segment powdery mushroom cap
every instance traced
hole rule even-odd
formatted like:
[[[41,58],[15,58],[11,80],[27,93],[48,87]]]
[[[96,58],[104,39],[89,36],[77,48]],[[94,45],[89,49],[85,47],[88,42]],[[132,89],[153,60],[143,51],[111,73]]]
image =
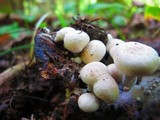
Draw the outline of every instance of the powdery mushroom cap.
[[[108,103],[112,103],[116,101],[118,99],[119,95],[119,89],[117,84],[114,79],[110,76],[106,77],[105,77],[98,80],[93,86],[93,91],[97,97],[104,101]]]
[[[111,55],[113,59],[115,64],[116,64],[117,68],[127,75],[132,76],[140,76],[152,74],[154,72],[158,69],[159,61],[159,57],[157,52],[151,47],[144,44],[143,44],[136,42],[127,42],[125,43],[120,45],[112,48],[110,52]]]
[[[89,42],[90,40],[89,36],[88,35],[88,34],[83,31],[78,30],[74,30],[76,31],[68,32],[69,33],[65,34],[64,39],[64,47],[68,50],[74,53],[78,53],[82,51],[86,46]]]
[[[99,61],[103,58],[106,53],[106,48],[103,42],[102,42],[98,40],[94,40],[90,41],[86,47],[84,49],[81,54],[81,58],[82,60],[85,64],[95,61]]]
[[[99,109],[99,102],[98,98],[95,98],[97,97],[93,94],[89,93],[85,93],[81,95],[78,99],[78,105],[81,110],[85,112],[94,112]]]
[[[107,35],[108,39],[106,46],[107,51],[108,51],[109,53],[111,48],[120,44],[126,43],[120,39],[114,38],[113,37],[111,34],[109,34]]]
[[[89,85],[93,85],[96,81],[97,82],[98,79],[107,75],[108,77],[108,72],[107,67],[106,65],[100,62],[99,62],[95,61],[97,62],[92,62],[85,65],[80,71],[80,75],[79,75],[82,81],[87,84]]]
[[[65,34],[69,32],[75,31],[75,29],[71,27],[65,27],[63,28],[58,31],[57,30],[56,36],[54,40],[56,42],[63,41]]]
[[[112,64],[107,65],[108,72],[113,78],[117,83],[121,83],[122,82],[123,74],[116,66],[113,62]]]

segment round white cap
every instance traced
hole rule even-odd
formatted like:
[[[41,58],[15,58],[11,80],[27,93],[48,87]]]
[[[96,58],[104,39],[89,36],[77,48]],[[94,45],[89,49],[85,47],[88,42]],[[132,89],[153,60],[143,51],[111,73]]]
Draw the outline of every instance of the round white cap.
[[[87,45],[89,43],[90,39],[88,35],[88,34],[83,31],[78,30],[74,30],[76,31],[68,32],[69,33],[65,34],[64,39],[64,47],[68,50],[74,53],[78,53],[82,51]]]
[[[96,81],[97,82],[98,79],[104,76],[108,76],[109,74],[108,75],[108,70],[106,65],[100,62],[92,62],[87,64],[81,69],[80,73],[80,77],[83,82],[89,85],[93,85]]]
[[[94,111],[98,110],[99,106],[99,102],[98,98],[95,98],[97,97],[93,94],[89,93],[85,93],[81,95],[78,99],[78,105],[81,110],[85,112],[96,112]]]
[[[155,50],[151,47],[141,43],[135,42],[127,42],[125,43],[120,45],[112,48],[110,52],[111,55],[117,68],[127,75],[132,76],[141,76],[148,75],[153,73],[158,69],[159,61],[159,57],[157,51]]]
[[[99,61],[103,58],[106,53],[106,48],[104,44],[104,43],[99,40],[94,40],[90,41],[86,47],[84,49],[81,54],[81,58],[82,60],[85,64],[95,61]]]

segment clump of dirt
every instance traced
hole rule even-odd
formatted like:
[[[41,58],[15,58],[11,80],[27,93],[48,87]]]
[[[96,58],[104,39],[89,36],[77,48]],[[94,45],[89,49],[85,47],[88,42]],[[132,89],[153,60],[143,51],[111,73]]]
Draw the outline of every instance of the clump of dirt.
[[[101,41],[106,44],[107,40],[107,31],[104,29],[99,27],[99,26],[92,24],[95,22],[101,19],[99,18],[97,18],[90,20],[86,18],[81,18],[79,15],[76,20],[75,18],[72,19],[76,22],[70,25],[72,26],[72,27],[76,29],[81,30],[85,32],[89,35],[91,40],[92,40],[96,39]]]

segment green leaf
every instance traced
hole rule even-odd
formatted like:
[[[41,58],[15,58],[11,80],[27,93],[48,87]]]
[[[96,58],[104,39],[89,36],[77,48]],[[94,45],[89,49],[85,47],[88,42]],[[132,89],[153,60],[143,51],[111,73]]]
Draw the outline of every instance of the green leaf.
[[[117,10],[121,10],[126,8],[125,7],[123,4],[117,3],[111,3],[113,4],[109,3],[96,3],[94,4],[90,4],[88,7],[88,9],[94,9],[95,11],[99,10],[108,9],[113,9],[117,11]]]
[[[16,31],[19,27],[18,23],[16,22],[13,23],[9,25],[7,25],[1,26],[0,31],[0,35],[13,32],[16,28]]]
[[[115,26],[125,26],[126,24],[125,18],[122,16],[115,16],[112,21],[112,24]]]
[[[155,6],[145,6],[145,19],[154,19],[160,21],[160,8]]]
[[[21,32],[22,31],[25,29],[21,28],[20,28],[17,22],[15,22],[9,25],[6,25],[2,26],[0,31],[0,35],[6,34],[10,34],[11,38],[15,39],[18,38]]]
[[[18,10],[16,12],[21,18],[27,22],[29,22],[30,23],[34,21],[36,17],[32,15],[25,15],[22,11]]]
[[[75,1],[69,1],[71,2],[67,2],[64,7],[64,11],[67,13],[76,13],[76,5]]]

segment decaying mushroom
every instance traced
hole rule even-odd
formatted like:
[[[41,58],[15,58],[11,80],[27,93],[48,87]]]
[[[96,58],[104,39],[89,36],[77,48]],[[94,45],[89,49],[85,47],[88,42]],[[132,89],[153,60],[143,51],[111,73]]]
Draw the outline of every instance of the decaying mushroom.
[[[114,62],[118,69],[124,73],[122,83],[123,81],[123,86],[126,86],[131,87],[135,80],[137,76],[140,76],[149,75],[153,73],[158,69],[159,63],[159,57],[157,52],[151,47],[144,44],[143,44],[136,42],[127,42],[125,43],[124,43],[115,47],[112,47],[110,51],[110,55],[111,55],[114,61]]]

